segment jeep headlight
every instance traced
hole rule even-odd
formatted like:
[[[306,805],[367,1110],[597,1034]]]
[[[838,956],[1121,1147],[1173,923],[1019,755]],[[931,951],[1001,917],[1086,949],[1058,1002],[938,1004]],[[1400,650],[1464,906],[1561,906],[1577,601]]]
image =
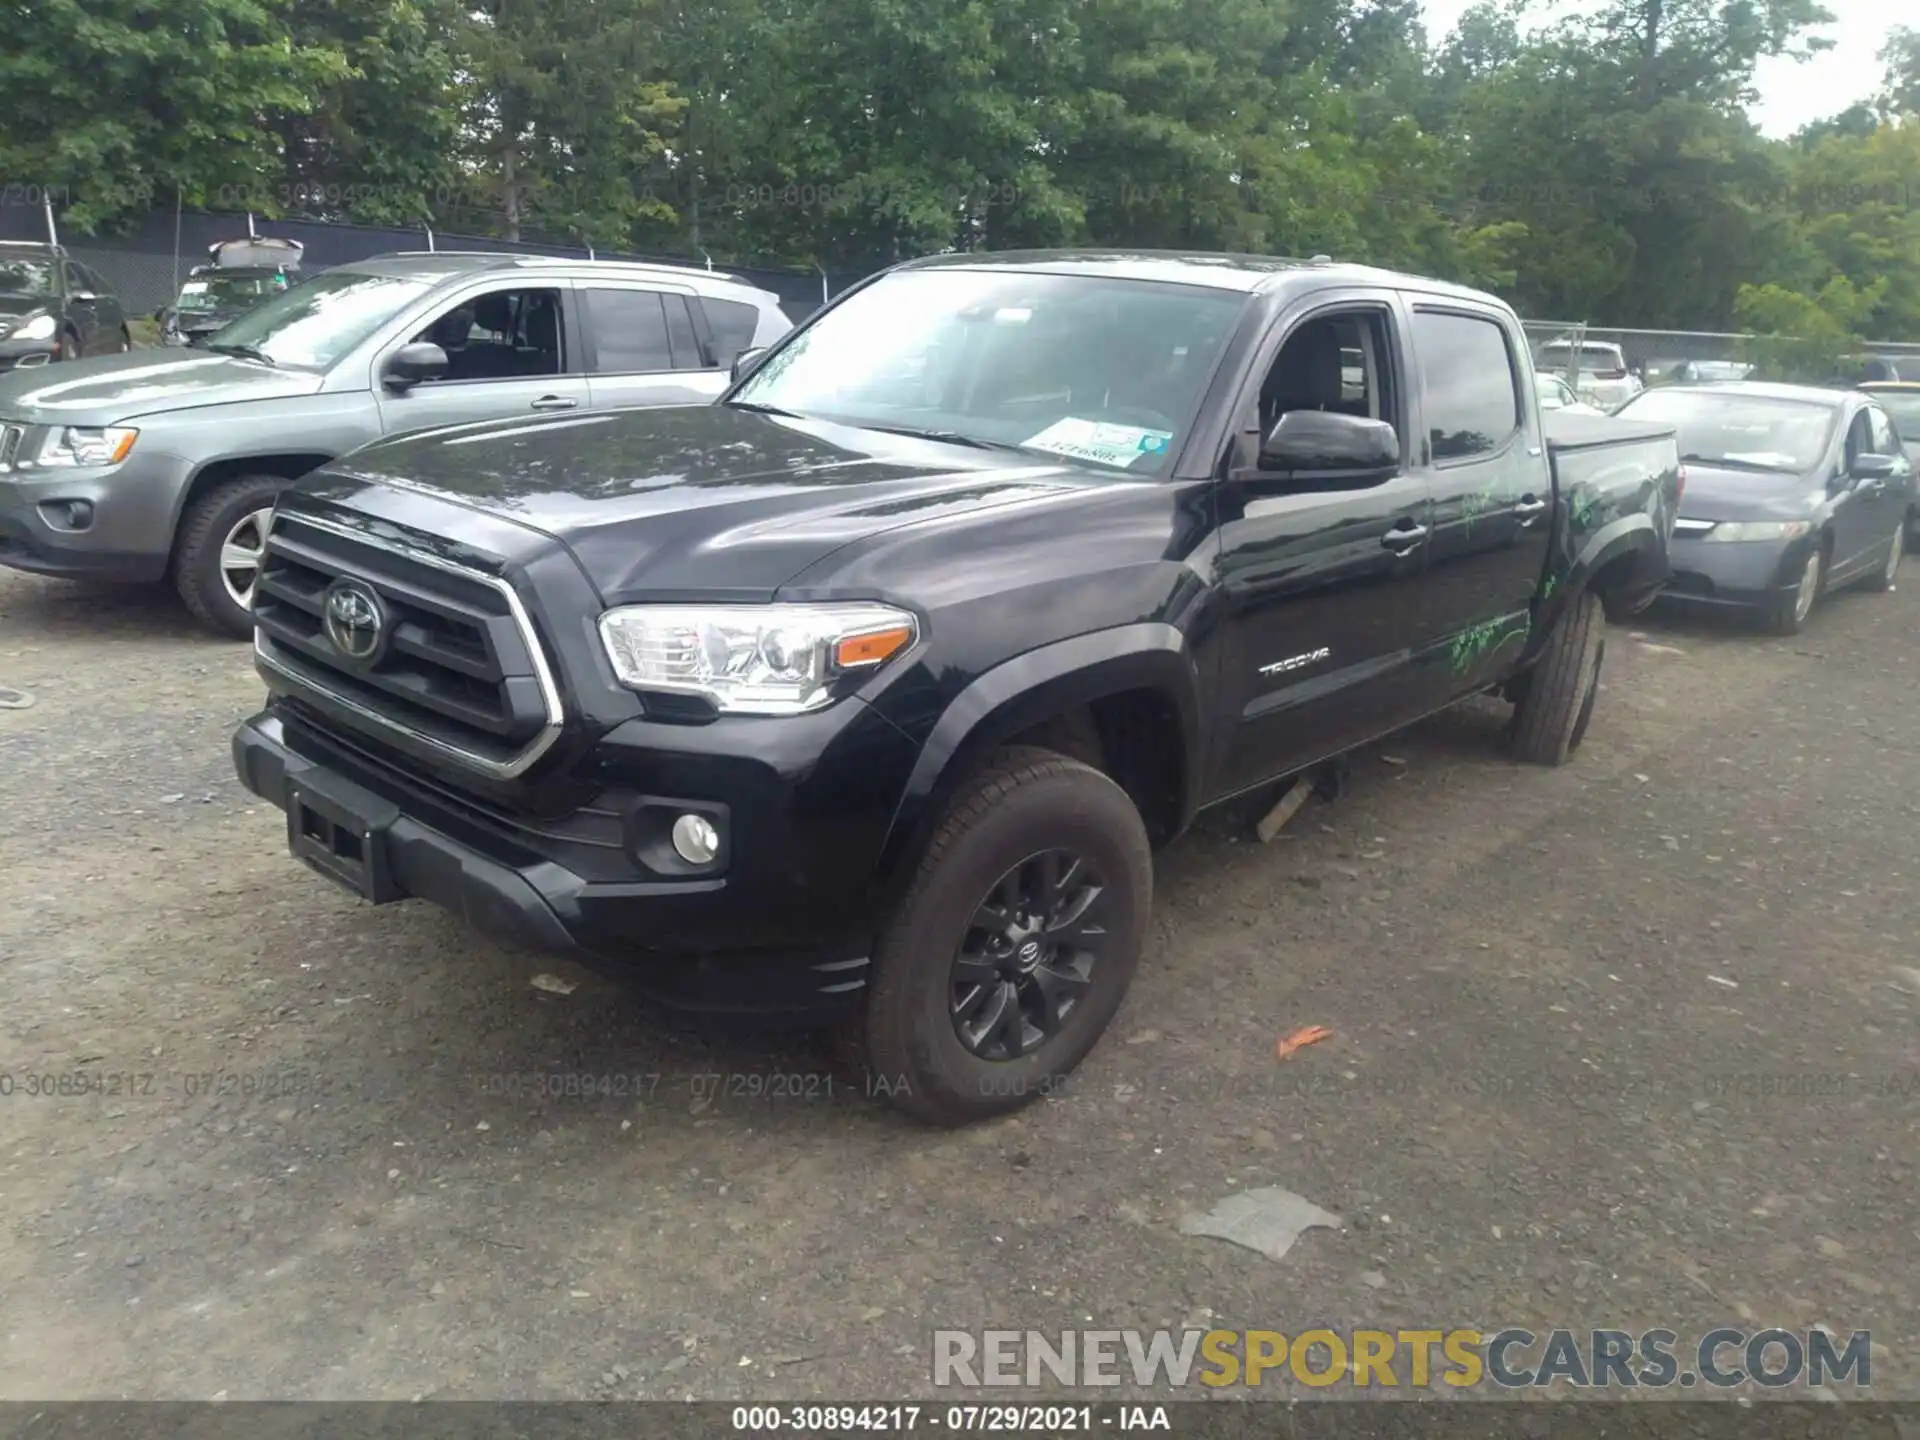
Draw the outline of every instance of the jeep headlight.
[[[11,338],[29,340],[42,340],[52,338],[56,332],[57,322],[52,314],[40,314],[27,321],[12,332]]]
[[[77,427],[58,427],[50,432],[40,451],[38,463],[48,466],[108,466],[121,463],[131,451],[138,436],[138,429],[114,427],[99,428]]]
[[[1809,532],[1812,523],[1804,520],[1787,521],[1728,522],[1718,524],[1702,538],[1708,541],[1736,542],[1741,541],[1774,541],[1795,539]]]
[[[634,605],[605,612],[598,628],[619,683],[631,689],[696,695],[707,699],[723,714],[798,715],[830,704],[836,680],[873,671],[910,648],[920,635],[917,619],[909,612],[875,602],[714,606]]]

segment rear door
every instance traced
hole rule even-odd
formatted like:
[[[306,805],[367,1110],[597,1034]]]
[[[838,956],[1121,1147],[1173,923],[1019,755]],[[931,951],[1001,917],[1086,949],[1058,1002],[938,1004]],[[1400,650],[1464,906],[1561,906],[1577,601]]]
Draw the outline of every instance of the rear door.
[[[587,335],[590,402],[596,408],[702,403],[719,395],[729,383],[729,370],[719,365],[701,335],[693,296],[683,290],[637,283],[597,280],[581,282],[578,290]]]
[[[1409,379],[1402,332],[1404,315],[1391,293],[1325,291],[1277,322],[1264,344],[1236,414],[1234,448],[1214,489],[1219,538],[1214,583],[1225,605],[1220,686],[1228,739],[1210,788],[1215,797],[1244,790],[1394,728],[1418,714],[1404,641],[1421,610],[1430,504],[1426,482],[1407,462]],[[1392,422],[1401,435],[1402,463],[1385,473],[1274,473],[1258,464],[1259,440],[1279,413],[1300,408],[1335,409]],[[1358,394],[1344,353],[1360,350]]]
[[[1418,469],[1432,495],[1433,513],[1428,574],[1416,623],[1422,689],[1434,708],[1499,678],[1526,641],[1531,621],[1531,606],[1546,566],[1552,522],[1549,472],[1535,406],[1526,402],[1533,382],[1515,331],[1500,311],[1467,302],[1410,295],[1412,340],[1417,363]]]

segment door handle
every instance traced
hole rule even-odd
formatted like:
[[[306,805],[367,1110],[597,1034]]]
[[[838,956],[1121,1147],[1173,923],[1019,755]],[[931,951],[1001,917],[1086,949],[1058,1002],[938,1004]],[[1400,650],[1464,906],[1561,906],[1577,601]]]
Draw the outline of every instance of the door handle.
[[[576,408],[578,403],[576,399],[557,395],[547,395],[538,398],[531,402],[530,408],[540,411],[558,411]]]
[[[1514,506],[1513,513],[1522,525],[1528,525],[1548,508],[1548,502],[1534,497],[1523,499]]]
[[[1404,555],[1416,547],[1429,533],[1428,527],[1421,525],[1403,525],[1386,532],[1381,539],[1382,546],[1397,554]]]

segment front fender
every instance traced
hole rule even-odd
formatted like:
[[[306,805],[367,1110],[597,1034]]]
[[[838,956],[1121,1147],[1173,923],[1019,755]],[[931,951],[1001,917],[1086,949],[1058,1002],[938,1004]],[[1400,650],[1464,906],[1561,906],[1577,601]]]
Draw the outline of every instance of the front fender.
[[[948,704],[931,730],[910,776],[887,837],[877,881],[888,898],[903,891],[953,792],[994,748],[1061,715],[1105,698],[1143,689],[1166,701],[1178,724],[1181,761],[1177,825],[1184,827],[1196,810],[1202,758],[1202,732],[1198,674],[1182,632],[1166,623],[1142,622],[1076,636],[1028,651],[980,675]]]

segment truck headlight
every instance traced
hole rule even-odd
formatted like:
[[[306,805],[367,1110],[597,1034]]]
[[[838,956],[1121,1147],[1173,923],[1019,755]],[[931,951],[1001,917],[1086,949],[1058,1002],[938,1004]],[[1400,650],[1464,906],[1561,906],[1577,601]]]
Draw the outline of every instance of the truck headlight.
[[[29,340],[42,340],[52,338],[56,332],[57,324],[54,316],[50,314],[41,314],[27,321],[14,331],[11,338]]]
[[[1808,520],[1788,521],[1729,522],[1718,524],[1702,538],[1708,541],[1736,542],[1741,541],[1774,541],[1795,539],[1808,533],[1812,526]]]
[[[113,427],[104,428],[58,427],[50,432],[40,451],[38,463],[45,466],[110,466],[122,462],[133,449],[138,433],[138,429]]]
[[[710,606],[640,605],[617,608],[601,616],[599,631],[617,678],[626,687],[706,697],[722,713],[777,715],[801,714],[831,703],[836,679],[875,670],[911,647],[919,636],[918,622],[911,613],[878,603],[855,602],[834,604],[716,605]]]

